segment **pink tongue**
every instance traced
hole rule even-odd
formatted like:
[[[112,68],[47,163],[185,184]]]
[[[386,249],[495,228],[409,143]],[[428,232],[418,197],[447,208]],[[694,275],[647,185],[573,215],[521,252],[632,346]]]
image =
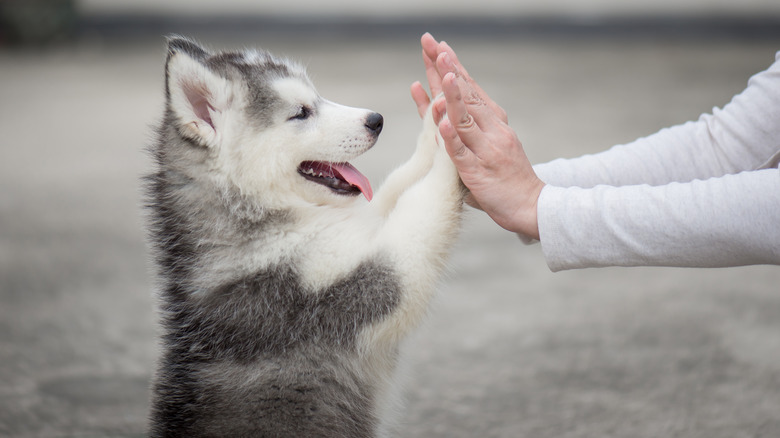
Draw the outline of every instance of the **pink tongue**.
[[[373,194],[369,180],[354,167],[348,163],[330,163],[333,169],[340,173],[343,178],[349,183],[359,188],[368,201],[371,201]]]

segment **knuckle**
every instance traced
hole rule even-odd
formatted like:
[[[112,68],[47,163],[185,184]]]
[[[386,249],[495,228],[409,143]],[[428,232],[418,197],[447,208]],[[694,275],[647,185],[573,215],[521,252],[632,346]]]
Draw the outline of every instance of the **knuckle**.
[[[459,146],[461,147],[456,147],[452,152],[452,157],[455,159],[463,159],[466,155],[466,148],[463,146]]]
[[[458,123],[458,127],[465,129],[472,127],[475,124],[474,119],[469,113],[465,113]]]
[[[480,95],[474,90],[471,90],[463,96],[463,101],[468,105],[484,105],[484,102]]]
[[[508,137],[514,137],[515,133],[515,131],[508,125],[503,123],[499,123],[501,124],[498,124],[497,134],[501,137],[505,138]]]
[[[469,150],[463,143],[458,143],[454,148],[453,152],[454,157],[458,158],[462,158],[466,157]]]

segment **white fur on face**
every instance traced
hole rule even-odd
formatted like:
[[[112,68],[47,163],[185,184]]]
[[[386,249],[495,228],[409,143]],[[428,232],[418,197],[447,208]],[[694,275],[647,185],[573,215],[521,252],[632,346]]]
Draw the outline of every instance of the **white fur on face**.
[[[365,125],[367,117],[373,112],[368,110],[345,106],[323,99],[307,84],[295,77],[275,80],[272,86],[279,95],[281,100],[289,105],[288,119],[298,114],[303,107],[311,113],[307,118],[287,120],[282,126],[295,142],[295,153],[300,153],[301,160],[318,160],[336,162],[343,162],[353,159],[373,146],[375,138],[367,129]]]
[[[263,198],[266,203],[270,201],[269,196],[283,196],[278,201],[286,207],[296,203],[289,196],[294,194],[305,204],[324,205],[343,205],[355,202],[355,197],[345,196],[333,193],[330,189],[306,180],[297,173],[298,166],[304,161],[348,162],[371,148],[377,139],[364,125],[371,111],[337,104],[321,98],[308,82],[295,78],[282,78],[274,81],[271,85],[278,95],[277,109],[269,126],[256,130],[251,123],[240,124],[242,132],[237,138],[238,143],[230,145],[231,174],[243,192]],[[307,117],[295,117],[305,113]]]

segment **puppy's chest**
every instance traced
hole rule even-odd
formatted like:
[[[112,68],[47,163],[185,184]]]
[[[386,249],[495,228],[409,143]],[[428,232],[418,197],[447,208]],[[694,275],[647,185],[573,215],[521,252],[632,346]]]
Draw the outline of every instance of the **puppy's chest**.
[[[324,289],[345,278],[376,274],[376,270],[392,271],[391,261],[377,245],[375,237],[379,231],[353,218],[312,227],[300,234],[287,236],[287,240],[296,246],[290,255],[294,258],[295,267],[300,274],[302,282],[309,288],[315,290]],[[373,266],[368,272],[365,266]]]

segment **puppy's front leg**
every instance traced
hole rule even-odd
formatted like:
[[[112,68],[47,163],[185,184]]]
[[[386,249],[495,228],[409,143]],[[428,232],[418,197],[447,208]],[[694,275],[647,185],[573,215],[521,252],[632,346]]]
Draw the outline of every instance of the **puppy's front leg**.
[[[432,116],[432,104],[423,121],[423,129],[418,138],[416,150],[409,160],[393,171],[388,177],[375,195],[370,205],[382,216],[387,216],[395,206],[398,199],[406,190],[425,176],[431,168],[438,148],[435,138],[437,134],[437,128]]]
[[[442,146],[438,149],[430,172],[416,184],[405,191],[399,198],[394,209],[390,212],[382,234],[393,240],[386,242],[399,257],[403,272],[417,273],[413,266],[421,265],[431,268],[438,273],[459,229],[463,201],[466,191],[450,158]]]
[[[394,209],[390,211],[381,233],[380,242],[383,253],[387,254],[400,279],[403,293],[398,309],[372,331],[375,341],[385,340],[396,342],[419,323],[425,313],[444,265],[446,257],[457,236],[459,228],[463,201],[466,191],[459,178],[456,169],[442,146],[437,148],[431,169],[418,183],[410,187],[400,195]]]

